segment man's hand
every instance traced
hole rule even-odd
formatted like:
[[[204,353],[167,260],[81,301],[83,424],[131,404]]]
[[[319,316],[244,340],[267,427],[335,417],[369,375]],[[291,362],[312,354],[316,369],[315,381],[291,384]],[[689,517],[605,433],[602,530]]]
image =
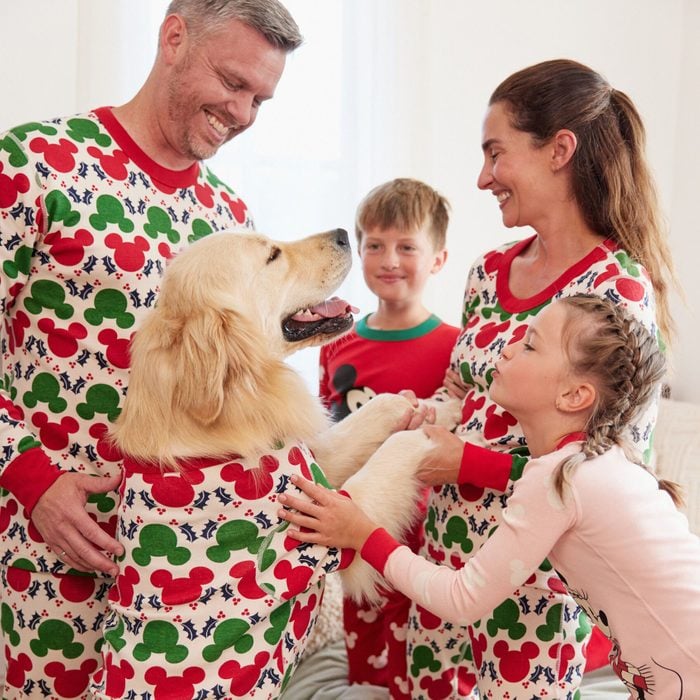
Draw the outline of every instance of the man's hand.
[[[428,486],[441,485],[451,483],[458,483],[460,469],[464,445],[463,441],[444,427],[428,425],[423,427],[423,431],[430,439],[434,446],[420,462],[417,473],[418,479]]]
[[[123,549],[116,539],[110,536],[88,515],[85,506],[90,495],[115,490],[119,485],[122,475],[118,473],[109,477],[96,477],[69,471],[56,480],[38,500],[32,512],[31,519],[46,543],[67,565],[77,570],[87,572],[102,572],[116,577],[119,570],[115,562],[106,555],[120,555]]]

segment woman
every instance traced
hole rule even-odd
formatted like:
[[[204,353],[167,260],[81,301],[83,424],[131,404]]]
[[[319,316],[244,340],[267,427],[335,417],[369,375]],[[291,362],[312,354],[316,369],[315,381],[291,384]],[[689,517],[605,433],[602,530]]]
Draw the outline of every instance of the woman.
[[[589,68],[570,60],[553,60],[534,65],[510,76],[493,91],[484,122],[482,145],[485,160],[478,181],[479,188],[494,193],[506,228],[530,226],[536,235],[486,253],[473,264],[466,288],[462,331],[451,361],[466,388],[461,423],[453,434],[436,427],[425,428],[437,442],[437,448],[422,467],[421,478],[435,486],[430,498],[422,556],[459,569],[483,544],[500,522],[508,494],[527,461],[527,447],[517,420],[490,401],[487,391],[496,360],[505,346],[522,338],[532,318],[554,298],[590,292],[623,304],[650,329],[668,340],[672,333],[667,284],[673,277],[671,258],[660,225],[654,185],[644,157],[644,126],[630,99]],[[461,697],[574,698],[581,681],[590,624],[564,589],[554,569],[545,560],[537,573],[485,618],[467,628],[451,624],[414,605],[408,629],[409,677],[412,697],[439,700]],[[648,451],[657,409],[654,404],[631,429],[631,439],[642,454]],[[589,668],[606,664],[607,649],[599,645],[589,659]]]

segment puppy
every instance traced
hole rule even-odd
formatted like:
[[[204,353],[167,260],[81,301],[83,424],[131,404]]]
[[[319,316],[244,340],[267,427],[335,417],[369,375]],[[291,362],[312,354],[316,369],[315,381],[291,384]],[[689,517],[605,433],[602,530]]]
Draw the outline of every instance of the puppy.
[[[412,522],[418,490],[414,474],[416,461],[429,442],[421,430],[401,433],[382,446],[412,408],[403,396],[379,395],[358,413],[329,429],[324,411],[297,374],[283,360],[293,351],[334,338],[352,327],[351,307],[332,295],[351,267],[351,254],[346,231],[336,230],[292,243],[274,242],[260,235],[220,233],[198,240],[168,265],[157,305],[132,342],[130,382],[124,407],[111,436],[125,457],[117,533],[125,549],[104,629],[103,665],[93,689],[96,698],[217,697],[278,697],[302,653],[320,604],[325,574],[348,567],[354,554],[300,543],[284,534],[288,523],[277,520],[277,495],[292,487],[288,477],[298,473],[323,484],[343,487],[374,517],[398,537]],[[357,557],[345,573],[348,592],[357,597],[376,597],[376,575]]]

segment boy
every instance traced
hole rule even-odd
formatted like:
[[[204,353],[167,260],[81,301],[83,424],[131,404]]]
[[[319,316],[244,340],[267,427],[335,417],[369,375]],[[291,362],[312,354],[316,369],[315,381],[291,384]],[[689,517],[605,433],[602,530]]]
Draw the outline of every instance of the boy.
[[[320,350],[320,394],[336,421],[342,419],[379,393],[412,389],[419,398],[429,397],[441,385],[459,329],[444,323],[424,306],[422,296],[427,279],[442,268],[447,258],[445,243],[449,217],[447,200],[426,184],[412,179],[396,179],[374,188],[359,205],[356,218],[356,234],[365,282],[378,299],[377,310],[358,321],[352,332]],[[410,601],[400,593],[391,590],[381,610],[360,606],[350,599],[344,599],[344,624],[349,666],[348,682],[388,687],[392,700],[407,698],[405,634]],[[406,540],[410,547],[416,552],[423,532],[421,521]]]

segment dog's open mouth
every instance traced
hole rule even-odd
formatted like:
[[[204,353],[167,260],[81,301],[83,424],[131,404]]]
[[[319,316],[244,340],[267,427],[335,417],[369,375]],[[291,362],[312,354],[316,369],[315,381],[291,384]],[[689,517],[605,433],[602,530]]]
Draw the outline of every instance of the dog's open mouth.
[[[283,320],[282,325],[283,334],[286,340],[292,342],[300,341],[319,334],[330,335],[335,335],[349,329],[353,323],[353,314],[359,311],[347,302],[337,297],[333,297],[321,303],[299,311]]]

